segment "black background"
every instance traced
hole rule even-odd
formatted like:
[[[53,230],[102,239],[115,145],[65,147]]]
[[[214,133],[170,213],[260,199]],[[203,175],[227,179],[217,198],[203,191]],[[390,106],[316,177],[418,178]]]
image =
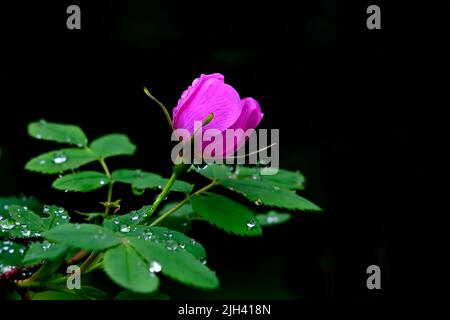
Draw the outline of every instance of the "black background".
[[[206,246],[209,255],[208,264],[217,271],[222,283],[222,290],[210,293],[187,289],[172,283],[163,284],[174,298],[353,298],[360,299],[449,297],[449,282],[446,260],[449,250],[446,202],[448,186],[444,174],[447,122],[450,18],[450,2],[416,4],[408,1],[374,2],[382,8],[382,30],[368,30],[366,8],[372,2],[354,1],[237,2],[229,1],[134,1],[74,1],[0,4],[0,149],[0,195],[24,194],[34,195],[46,203],[56,202],[71,209],[80,207],[95,208],[95,200],[88,196],[63,194],[50,190],[51,178],[25,172],[22,167],[32,157],[53,147],[50,143],[34,141],[26,135],[26,124],[40,119],[79,124],[91,138],[114,131],[127,133],[138,146],[137,157],[113,159],[112,167],[124,166],[169,174],[170,148],[168,130],[160,110],[146,98],[142,91],[143,84],[169,107],[174,106],[183,90],[202,73],[221,72],[243,97],[251,96],[259,101],[265,114],[261,127],[281,129],[281,166],[293,170],[300,169],[309,180],[305,196],[325,209],[322,214],[298,213],[292,222],[266,231],[263,239],[245,239],[229,236],[203,224],[194,227],[191,234]],[[375,292],[366,289],[366,267],[372,264],[380,265],[382,273],[382,290]],[[66,7],[71,4],[81,5],[82,30],[66,29]],[[138,203],[149,202],[154,194],[146,194]]]

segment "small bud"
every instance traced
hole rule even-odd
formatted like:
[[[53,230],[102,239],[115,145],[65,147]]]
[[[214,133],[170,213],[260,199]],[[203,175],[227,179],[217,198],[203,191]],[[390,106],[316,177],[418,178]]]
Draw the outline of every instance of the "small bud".
[[[214,113],[211,112],[204,120],[202,125],[205,126],[210,123],[213,119],[214,117]]]
[[[145,93],[148,97],[152,98],[152,97],[148,89],[144,86],[143,89]]]

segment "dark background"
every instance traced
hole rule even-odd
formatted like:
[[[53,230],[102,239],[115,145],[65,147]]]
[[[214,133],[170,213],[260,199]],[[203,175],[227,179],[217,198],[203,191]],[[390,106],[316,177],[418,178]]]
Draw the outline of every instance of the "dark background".
[[[52,144],[33,140],[26,135],[27,123],[40,119],[79,124],[91,138],[114,131],[127,133],[138,146],[137,157],[112,159],[112,167],[124,166],[169,174],[170,147],[166,123],[159,109],[143,95],[143,85],[168,106],[173,107],[184,89],[202,73],[221,72],[243,97],[251,96],[259,101],[265,114],[261,127],[281,129],[281,166],[293,170],[300,169],[309,180],[305,196],[324,208],[323,214],[297,213],[290,223],[267,230],[261,239],[245,239],[229,236],[203,223],[195,226],[191,234],[206,246],[209,255],[208,264],[217,271],[222,283],[220,291],[206,293],[169,283],[162,286],[174,298],[353,298],[357,299],[449,297],[450,284],[446,260],[450,247],[447,218],[448,180],[444,177],[447,122],[450,18],[450,2],[415,4],[409,1],[384,2],[344,1],[280,1],[264,2],[135,0],[116,2],[75,0],[71,1],[2,3],[0,11],[0,195],[34,194],[45,203],[55,202],[68,208],[95,207],[95,200],[89,197],[50,191],[51,178],[25,172],[22,167],[30,158],[51,148]],[[382,290],[375,292],[366,289],[366,267],[372,264],[380,265],[382,273]],[[81,5],[81,31],[66,29],[66,7],[71,4]],[[366,9],[369,4],[379,4],[382,14],[382,30],[368,30]],[[146,194],[139,203],[149,202],[154,194]]]

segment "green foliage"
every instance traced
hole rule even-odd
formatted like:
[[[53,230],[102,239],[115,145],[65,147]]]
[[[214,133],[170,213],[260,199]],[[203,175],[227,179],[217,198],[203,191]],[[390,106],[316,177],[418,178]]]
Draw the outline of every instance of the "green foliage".
[[[261,235],[262,231],[258,221],[256,219],[254,214],[250,209],[235,201],[218,194],[210,193],[203,195],[196,195],[190,198],[193,209],[210,223],[228,232],[238,235],[243,235],[252,236]]]
[[[230,171],[229,167],[221,165],[209,165],[205,168],[201,169],[197,169],[198,172],[209,179],[218,181],[222,185],[230,190],[237,192],[252,201],[257,205],[265,205],[265,206],[282,208],[294,210],[311,211],[318,211],[322,210],[318,206],[306,199],[296,194],[293,190],[298,190],[303,189],[304,179],[300,173],[296,172],[290,172],[286,170],[280,170],[277,175],[262,175],[260,171],[264,168],[253,168],[239,167],[234,171]]]
[[[127,237],[133,236],[147,241],[152,241],[156,243],[165,245],[167,248],[177,250],[185,250],[191,254],[198,259],[203,261],[206,260],[206,253],[204,247],[199,243],[193,239],[180,232],[166,228],[162,227],[155,227],[139,225],[139,226],[130,227],[130,231],[126,233]]]
[[[112,217],[105,219],[103,223],[104,227],[114,231],[120,231],[121,229],[126,232],[130,232],[129,227],[136,225],[144,221],[151,213],[151,206],[145,206],[140,209],[133,211],[127,214]]]
[[[24,197],[0,197],[0,220],[4,219],[9,216],[8,211],[9,206],[12,205],[18,205],[26,207],[33,211],[37,212],[41,210],[42,210],[42,204],[35,198],[22,196]]]
[[[63,256],[68,251],[68,247],[62,244],[56,243],[51,243],[47,241],[42,242],[35,242],[29,245],[29,247],[23,259],[22,264],[26,265],[30,265],[37,264],[42,261],[47,260],[55,260]]]
[[[91,143],[90,148],[98,157],[105,158],[114,156],[125,155],[132,155],[135,153],[136,147],[129,139],[126,135],[120,134],[111,134],[99,138],[95,140]]]
[[[20,244],[16,243],[10,240],[5,240],[0,242],[0,275],[8,269],[15,266],[21,265],[21,262],[27,246]]]
[[[149,293],[158,289],[159,283],[159,278],[154,273],[150,272],[148,263],[130,246],[126,244],[123,244],[106,252],[104,260],[104,269],[110,278],[119,285],[134,292],[143,293]]]
[[[147,172],[140,170],[120,169],[122,170],[117,170],[112,173],[112,178],[116,181],[124,183],[131,184],[133,188],[140,190],[147,189],[162,189],[167,183],[168,179],[163,178],[159,175],[154,173]],[[193,190],[193,185],[183,181],[176,181],[170,191],[175,191],[185,193],[189,193]]]
[[[88,286],[83,286],[79,289],[73,290],[68,289],[64,287],[57,288],[61,291],[56,291],[50,290],[31,294],[31,299],[34,300],[101,300],[106,298],[106,294],[100,290],[94,287]]]
[[[52,186],[56,189],[61,190],[73,191],[78,192],[87,192],[95,190],[101,188],[110,183],[110,178],[106,175],[102,173],[93,171],[85,171],[79,173],[69,174],[61,177],[54,181]]]
[[[82,130],[78,127],[73,125],[69,125],[53,123],[48,122],[44,120],[40,120],[42,121],[31,123],[28,127],[28,131],[29,135],[37,139],[39,139],[51,141],[68,144],[75,145],[79,147],[83,147],[87,145],[87,138]]]
[[[179,250],[172,247],[151,241],[147,241],[136,238],[130,238],[129,240],[130,245],[144,258],[151,268],[153,263],[157,265],[157,270],[161,269],[161,273],[173,279],[189,285],[205,289],[213,289],[218,287],[219,283],[215,273],[208,268],[204,264],[189,253],[184,250]]]
[[[102,250],[117,245],[121,243],[121,238],[110,230],[103,227],[91,224],[66,224],[57,227],[43,234],[44,238],[75,248],[94,250]]]
[[[60,150],[48,152],[30,160],[25,167],[28,170],[45,174],[55,174],[62,173],[69,170],[76,169],[89,163],[96,161],[98,157],[95,153],[88,149],[65,148]]]
[[[165,300],[169,297],[159,292],[159,276],[165,276],[186,285],[208,290],[218,288],[219,282],[216,273],[206,266],[206,252],[203,246],[186,234],[196,220],[203,220],[229,233],[241,236],[262,236],[262,228],[283,223],[291,219],[291,212],[275,211],[271,207],[282,208],[287,210],[318,211],[319,207],[296,193],[305,188],[305,177],[300,173],[280,169],[276,175],[264,175],[264,167],[230,167],[223,165],[211,165],[191,170],[211,180],[210,184],[194,189],[194,185],[179,179],[179,175],[188,169],[188,165],[174,166],[172,178],[168,179],[154,173],[140,170],[120,169],[110,171],[105,159],[115,156],[134,155],[136,147],[125,134],[105,135],[88,144],[88,139],[80,127],[73,125],[41,121],[29,124],[28,133],[35,138],[73,146],[48,152],[31,159],[25,169],[44,174],[62,174],[51,183],[54,189],[86,193],[105,187],[105,198],[97,200],[97,207],[85,210],[84,203],[77,203],[77,207],[86,214],[71,208],[77,215],[71,217],[66,209],[58,206],[43,205],[34,198],[18,197],[0,198],[0,248],[0,280],[4,276],[9,284],[27,290],[31,300],[85,300],[114,298],[118,300]],[[140,195],[140,199],[147,199],[147,193],[153,192],[157,200],[145,200],[140,209],[124,213],[121,201],[113,189],[117,182],[130,185],[135,195]],[[66,286],[67,275],[65,271],[68,265],[74,263],[82,265],[83,281],[88,281],[88,285],[83,284],[81,290],[69,290]],[[106,285],[97,280],[98,270],[103,270],[112,282],[123,290],[120,294],[100,291]],[[183,193],[179,201],[165,202],[169,191]],[[21,297],[13,291],[0,289],[0,294],[16,300]],[[89,169],[80,172],[81,167],[88,165]],[[220,193],[226,189],[236,192],[234,196],[232,192]]]
[[[37,215],[26,206],[12,205],[8,205],[8,218],[0,220],[0,229],[3,234],[13,238],[27,238],[40,237],[42,232],[49,230],[54,227],[67,223],[70,218],[67,212],[62,208],[55,206],[43,206],[43,216]]]

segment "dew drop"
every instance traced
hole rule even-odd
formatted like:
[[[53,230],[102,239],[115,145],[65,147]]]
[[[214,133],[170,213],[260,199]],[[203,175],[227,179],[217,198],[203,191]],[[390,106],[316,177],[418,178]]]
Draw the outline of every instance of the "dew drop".
[[[205,259],[204,257],[200,259],[200,262],[205,265],[206,265],[207,262],[206,257]]]
[[[253,229],[256,225],[256,221],[252,219],[250,220],[246,223],[247,228],[249,229]]]
[[[257,199],[254,203],[259,206],[260,205],[262,205],[262,200],[261,199]]]
[[[280,191],[280,187],[276,186],[274,186],[274,190],[276,191]]]
[[[120,231],[120,232],[127,233],[131,230],[130,226],[123,224],[122,226],[121,224]]]
[[[68,157],[65,154],[61,153],[59,154],[58,154],[53,158],[53,162],[56,164],[62,164],[68,161]]]
[[[0,225],[1,228],[5,230],[10,230],[14,228],[15,227],[15,223],[11,220],[9,219],[5,219],[7,220],[1,220]]]
[[[105,185],[106,183],[106,181],[105,180],[101,180],[99,181],[100,185]]]
[[[157,273],[161,271],[162,270],[162,266],[161,265],[158,261],[154,260],[153,259],[150,263],[149,270],[151,273]]]
[[[46,240],[42,243],[42,248],[45,252],[46,251],[49,249],[50,249],[51,245],[51,243]]]
[[[266,220],[268,221],[266,222],[270,224],[277,223],[279,220],[277,216],[276,216],[268,216]]]
[[[136,215],[132,217],[131,220],[133,221],[137,221],[139,219],[139,215]]]
[[[44,213],[48,213],[50,210],[50,206],[48,205],[44,205],[43,209]]]
[[[185,243],[180,243],[178,244],[181,249],[185,249],[186,245]]]
[[[176,251],[178,247],[178,245],[175,241],[171,240],[167,240],[166,243],[166,249],[170,251]]]
[[[145,240],[151,240],[153,236],[153,233],[149,231],[148,232],[144,232],[142,235],[142,239]]]
[[[40,166],[41,165],[44,165],[46,162],[47,161],[43,159],[39,161]]]
[[[31,235],[31,231],[26,229],[24,230],[22,230],[21,233],[24,237],[29,237]]]
[[[173,234],[169,232],[165,231],[164,233],[163,231],[163,236],[170,239],[171,238],[173,237]]]
[[[261,180],[261,176],[258,174],[253,174],[252,176],[252,180],[258,181]]]

